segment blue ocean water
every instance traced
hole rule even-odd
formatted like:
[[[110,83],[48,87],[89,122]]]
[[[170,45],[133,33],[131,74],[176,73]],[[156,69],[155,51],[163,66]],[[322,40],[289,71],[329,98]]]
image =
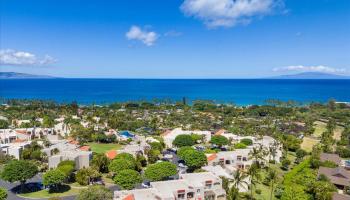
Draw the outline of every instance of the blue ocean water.
[[[189,101],[201,99],[204,100],[213,100],[219,103],[227,102],[239,105],[258,104],[263,104],[266,99],[293,100],[305,103],[314,101],[321,102],[325,102],[332,98],[338,101],[350,101],[350,80],[277,80],[255,79],[229,79],[225,80],[219,79],[127,79],[11,79],[2,79],[0,82],[0,97],[5,98],[40,99],[54,100],[58,102],[70,102],[75,100],[79,103],[84,104],[89,104],[93,103],[100,104],[115,102],[134,101],[139,100],[170,99],[174,101],[180,101],[185,96]]]

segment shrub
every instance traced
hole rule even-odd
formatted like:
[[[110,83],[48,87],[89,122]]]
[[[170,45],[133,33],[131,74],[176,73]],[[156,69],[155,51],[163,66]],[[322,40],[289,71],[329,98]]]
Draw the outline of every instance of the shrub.
[[[76,200],[112,200],[113,198],[113,194],[109,189],[102,186],[94,185],[96,186],[90,186],[86,189],[83,189],[76,198]]]
[[[69,165],[74,167],[72,168],[75,168],[75,161],[69,160],[63,160],[65,161],[61,161],[57,166],[58,167],[65,165]]]
[[[246,144],[244,145],[249,146],[253,144],[253,141],[252,140],[248,138],[243,138],[245,139],[241,139],[240,142],[241,143]]]
[[[233,146],[237,149],[245,149],[247,146],[245,144],[241,143],[237,143]]]
[[[336,149],[336,153],[340,155],[339,156],[343,158],[347,158],[350,157],[350,148],[343,147],[339,147],[339,145]]]
[[[261,194],[262,193],[261,189],[257,189],[255,190],[256,194]]]
[[[4,200],[7,199],[7,190],[1,187],[0,188],[0,200]]]
[[[216,136],[211,137],[210,143],[214,144],[220,147],[224,145],[227,145],[229,142],[227,138],[223,136],[219,135],[214,135]]]
[[[338,165],[335,163],[331,161],[327,160],[323,162],[320,162],[320,166],[331,168],[336,168]]]

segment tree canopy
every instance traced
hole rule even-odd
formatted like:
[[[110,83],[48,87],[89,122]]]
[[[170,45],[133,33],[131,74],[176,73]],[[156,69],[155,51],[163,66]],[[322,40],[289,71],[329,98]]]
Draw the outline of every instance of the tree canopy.
[[[177,166],[174,164],[170,162],[160,162],[148,166],[146,170],[145,169],[145,174],[146,178],[152,181],[158,181],[165,180],[167,177],[175,175],[177,172]]]
[[[123,189],[129,189],[127,190],[133,189],[136,184],[142,182],[142,179],[140,175],[137,171],[129,169],[127,169],[119,172],[113,179],[117,185],[121,187]]]
[[[63,183],[66,178],[66,176],[61,170],[57,169],[53,169],[48,171],[43,175],[43,182],[42,182],[44,186],[47,186],[51,189],[49,190],[53,189],[58,190],[58,187]]]
[[[221,147],[228,144],[229,142],[227,138],[223,136],[219,135],[216,135],[212,136],[210,141],[211,143],[216,145],[220,147]]]
[[[191,135],[182,134],[177,136],[176,137],[174,141],[173,140],[173,145],[177,147],[190,146],[194,145],[195,143],[192,138]]]
[[[102,186],[94,185],[95,186],[90,186],[86,189],[81,190],[79,194],[76,198],[76,200],[112,200],[113,198],[113,194],[109,189]]]
[[[12,160],[7,164],[5,165],[1,174],[1,178],[4,180],[11,182],[20,181],[22,185],[23,184],[29,179],[33,177],[38,173],[38,170],[37,166],[30,161],[24,160]]]

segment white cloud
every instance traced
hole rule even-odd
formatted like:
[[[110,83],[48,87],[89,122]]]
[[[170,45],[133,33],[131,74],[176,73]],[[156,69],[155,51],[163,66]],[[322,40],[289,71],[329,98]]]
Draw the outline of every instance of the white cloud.
[[[12,49],[2,49],[4,50],[0,50],[0,65],[8,65],[27,66],[39,66],[48,65],[53,63],[57,61],[57,60],[50,56],[46,55],[43,58],[39,58],[34,54],[27,52],[14,50]]]
[[[195,17],[203,21],[207,26],[211,28],[218,27],[230,27],[234,26],[238,24],[249,24],[254,16],[263,16],[270,13],[277,6],[283,5],[283,0],[185,0],[180,8],[186,15]]]
[[[326,66],[321,65],[317,66],[310,66],[296,65],[294,66],[289,66],[277,68],[274,68],[273,71],[278,72],[298,71],[301,72],[316,72],[333,73],[339,73],[341,74],[349,72],[346,69],[342,68],[334,68]]]
[[[154,31],[150,31],[142,30],[140,27],[136,26],[131,26],[130,30],[126,33],[126,38],[130,40],[138,40],[142,42],[143,43],[148,46],[152,46],[156,41],[158,38],[158,37],[157,33],[153,32]]]

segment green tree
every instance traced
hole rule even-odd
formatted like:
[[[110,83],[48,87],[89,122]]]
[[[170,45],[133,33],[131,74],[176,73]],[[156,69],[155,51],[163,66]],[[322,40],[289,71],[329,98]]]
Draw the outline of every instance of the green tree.
[[[43,123],[42,121],[43,127],[48,128],[50,128],[54,126],[55,124],[54,119],[49,116],[44,116],[43,119]]]
[[[314,199],[321,200],[331,200],[332,198],[332,194],[337,190],[335,186],[331,183],[327,181],[316,181],[312,186],[312,191],[314,195]]]
[[[158,181],[165,180],[167,177],[175,175],[177,172],[177,167],[175,164],[168,162],[159,162],[161,163],[156,163],[148,166],[145,171],[145,174],[146,178],[152,181]]]
[[[112,200],[113,198],[113,194],[109,189],[102,186],[94,185],[95,186],[90,186],[86,189],[81,190],[79,194],[76,198],[76,200]]]
[[[188,167],[190,168],[188,169],[192,171],[199,168],[207,164],[207,159],[206,155],[202,152],[201,152],[194,150],[192,151],[185,151],[183,158],[183,159]]]
[[[195,144],[191,136],[191,135],[182,134],[177,136],[176,137],[174,141],[173,140],[173,145],[177,147],[189,146],[193,146]]]
[[[9,124],[7,120],[0,120],[0,129],[7,129],[9,126]]]
[[[296,185],[295,184],[292,186],[286,187],[282,194],[281,200],[303,200],[310,199],[309,195],[306,194],[302,186]]]
[[[50,191],[59,191],[59,188],[62,183],[63,183],[66,178],[66,176],[63,172],[58,169],[54,169],[46,172],[43,176],[43,185],[49,187]]]
[[[1,178],[6,181],[12,182],[19,181],[21,184],[21,189],[23,192],[25,182],[29,179],[33,177],[38,173],[38,169],[36,165],[29,161],[23,160],[13,160],[4,166],[4,167],[1,174]]]
[[[127,169],[119,172],[113,179],[117,185],[121,187],[123,189],[133,189],[136,184],[142,182],[142,179],[140,175],[137,171],[129,169]]]
[[[100,177],[101,177],[101,174],[96,170],[92,168],[83,168],[79,170],[78,171],[75,178],[76,178],[76,180],[79,184],[85,186],[83,185],[88,185],[95,180]]]
[[[118,158],[120,159],[115,159],[111,161],[108,167],[108,168],[110,172],[118,173],[123,170],[130,169],[134,170],[135,168],[136,170],[136,164],[135,162],[128,159]]]
[[[92,166],[96,168],[99,172],[103,173],[107,173],[108,171],[109,160],[106,156],[105,154],[101,153],[99,154],[95,154],[93,157],[92,162]]]
[[[255,199],[253,197],[253,189],[254,187],[261,178],[260,171],[259,167],[257,163],[253,163],[248,170],[247,174],[249,175],[250,181],[250,185],[251,199]]]
[[[185,156],[187,151],[195,151],[195,149],[189,146],[186,146],[182,147],[178,149],[176,154],[177,154],[179,158],[184,159]]]
[[[161,154],[159,150],[154,149],[150,149],[152,150],[147,151],[146,156],[147,154],[148,162],[152,164],[153,163],[155,163],[158,159],[159,161],[159,158],[160,154]]]
[[[6,200],[7,198],[7,190],[1,187],[0,188],[0,200]]]
[[[74,171],[74,167],[70,165],[63,165],[56,168],[60,171],[65,175],[67,182],[71,179],[72,176]]]
[[[306,151],[302,149],[298,149],[296,152],[296,160],[295,161],[296,163],[300,163],[307,154],[307,152]]]
[[[268,178],[270,183],[271,190],[270,188],[270,200],[274,199],[273,198],[274,186],[278,179],[278,175],[276,170],[270,169],[268,174]]]
[[[218,146],[221,147],[228,144],[229,142],[227,138],[223,136],[219,135],[215,135],[211,137],[210,143]]]

